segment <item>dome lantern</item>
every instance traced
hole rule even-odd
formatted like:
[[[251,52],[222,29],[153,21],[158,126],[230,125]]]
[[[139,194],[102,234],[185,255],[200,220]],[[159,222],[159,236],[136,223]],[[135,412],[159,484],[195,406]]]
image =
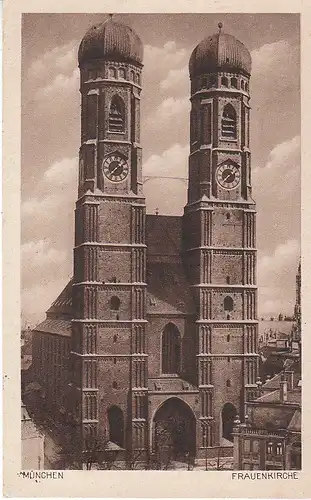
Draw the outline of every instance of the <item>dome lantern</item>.
[[[143,54],[143,45],[140,39],[133,29],[125,25],[115,21],[111,13],[108,18],[102,23],[93,26],[87,31],[80,44],[78,54],[78,59],[80,67],[86,63],[96,60],[110,60],[130,63],[142,66]]]
[[[208,73],[212,73],[220,71],[240,73],[250,76],[251,71],[251,56],[244,44],[231,35],[223,32],[223,25],[220,21],[218,24],[219,32],[202,40],[194,49],[190,57],[189,66],[190,77],[193,78]]]

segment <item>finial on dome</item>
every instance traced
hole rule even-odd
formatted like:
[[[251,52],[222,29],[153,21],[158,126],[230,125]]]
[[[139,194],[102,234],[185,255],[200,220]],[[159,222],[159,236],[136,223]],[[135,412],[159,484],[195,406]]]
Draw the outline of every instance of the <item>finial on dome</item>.
[[[223,23],[221,22],[219,22],[218,25],[219,30],[219,34],[220,34],[223,27]]]

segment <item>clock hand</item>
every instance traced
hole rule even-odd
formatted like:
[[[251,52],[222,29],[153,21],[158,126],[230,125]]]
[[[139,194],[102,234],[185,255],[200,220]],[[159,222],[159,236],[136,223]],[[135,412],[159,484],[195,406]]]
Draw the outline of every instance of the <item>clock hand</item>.
[[[111,175],[115,173],[114,172],[119,168],[119,165],[118,165],[112,170]]]
[[[230,173],[225,177],[224,182],[225,182],[230,178],[232,174]]]

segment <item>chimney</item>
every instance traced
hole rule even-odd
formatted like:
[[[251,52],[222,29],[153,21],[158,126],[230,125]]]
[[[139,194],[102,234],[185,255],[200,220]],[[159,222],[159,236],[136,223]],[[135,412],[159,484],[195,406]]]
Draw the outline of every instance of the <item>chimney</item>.
[[[280,402],[282,403],[286,403],[287,401],[287,380],[285,380],[284,374],[281,375],[280,386]]]

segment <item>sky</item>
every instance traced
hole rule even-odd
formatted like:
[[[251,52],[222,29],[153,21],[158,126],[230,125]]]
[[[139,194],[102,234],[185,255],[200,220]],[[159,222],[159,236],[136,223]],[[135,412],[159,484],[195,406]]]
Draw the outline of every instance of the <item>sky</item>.
[[[299,15],[287,14],[115,14],[115,20],[131,26],[144,42],[143,89],[141,99],[141,142],[143,149],[143,175],[158,177],[145,183],[144,188],[148,213],[155,213],[156,207],[162,215],[182,215],[186,199],[186,182],[165,177],[187,177],[189,148],[189,84],[188,61],[193,48],[204,38],[216,32],[219,20],[223,23],[223,31],[230,33],[243,42],[251,52],[252,60],[251,95],[251,138],[253,195],[257,204],[258,289],[259,317],[275,316],[280,312],[292,315],[295,299],[295,278],[300,252],[300,33]],[[22,324],[32,326],[44,319],[46,310],[59,294],[73,274],[74,207],[77,196],[78,151],[80,144],[80,102],[77,51],[81,40],[88,28],[106,18],[106,14],[25,14],[22,21],[22,115],[21,119],[22,141],[22,203],[21,208],[22,230]]]

